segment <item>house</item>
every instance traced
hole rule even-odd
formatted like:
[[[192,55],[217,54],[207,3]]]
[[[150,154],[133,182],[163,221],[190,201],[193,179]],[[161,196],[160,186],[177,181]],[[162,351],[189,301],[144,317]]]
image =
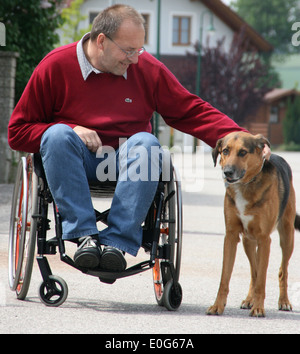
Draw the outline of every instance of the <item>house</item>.
[[[263,103],[254,116],[253,114],[247,118],[245,126],[252,134],[262,134],[269,139],[272,145],[280,145],[284,143],[282,123],[285,117],[288,104],[288,100],[294,100],[296,96],[300,96],[300,92],[293,89],[276,88],[267,93],[264,97]]]
[[[253,46],[260,51],[268,51],[272,50],[272,46],[259,35],[253,28],[248,25],[232,10],[220,0],[124,0],[120,1],[112,0],[85,0],[81,8],[81,13],[87,16],[85,21],[81,24],[82,28],[87,27],[101,10],[115,3],[121,3],[131,5],[141,12],[146,20],[147,30],[145,47],[147,51],[153,54],[157,54],[158,10],[158,6],[160,3],[160,55],[185,55],[187,51],[194,51],[194,45],[199,39],[200,27],[203,27],[203,44],[208,34],[208,30],[210,25],[210,11],[212,14],[212,19],[215,32],[211,40],[211,46],[224,36],[226,37],[226,47],[228,50],[234,33],[239,31],[243,26],[246,26],[248,35]],[[68,0],[69,3],[73,0]]]
[[[87,28],[99,12],[103,9],[111,5],[118,3],[128,4],[136,8],[144,16],[146,23],[146,28],[145,47],[147,51],[156,56],[163,62],[176,74],[172,69],[176,64],[176,60],[185,56],[187,52],[195,52],[195,44],[200,42],[204,46],[213,26],[214,29],[214,35],[210,37],[209,45],[213,46],[221,39],[225,37],[224,46],[225,50],[229,50],[234,34],[238,32],[244,27],[251,46],[255,48],[260,52],[268,52],[272,50],[272,46],[232,10],[220,0],[116,0],[85,0],[81,7],[81,14],[86,16],[86,20],[81,22],[81,28]],[[160,119],[159,128],[159,138],[163,144],[169,145],[170,133],[175,144],[193,146],[193,138],[177,132],[170,131],[170,128],[165,125],[162,119]],[[73,0],[67,0],[68,5]]]

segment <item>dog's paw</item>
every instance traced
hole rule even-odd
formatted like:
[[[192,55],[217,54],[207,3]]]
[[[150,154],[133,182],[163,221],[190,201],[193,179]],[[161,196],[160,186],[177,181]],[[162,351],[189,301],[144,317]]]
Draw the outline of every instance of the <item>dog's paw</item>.
[[[292,306],[288,299],[281,300],[281,298],[278,303],[278,309],[281,311],[292,311]]]
[[[226,306],[219,306],[218,304],[214,304],[214,305],[208,308],[206,312],[207,315],[222,315],[224,311],[225,307]]]
[[[251,310],[249,315],[252,317],[265,317],[265,311],[263,307],[259,307],[253,306]]]
[[[253,306],[253,301],[251,300],[245,299],[247,300],[242,301],[241,305],[240,306],[241,309],[247,309],[247,310],[252,308]]]

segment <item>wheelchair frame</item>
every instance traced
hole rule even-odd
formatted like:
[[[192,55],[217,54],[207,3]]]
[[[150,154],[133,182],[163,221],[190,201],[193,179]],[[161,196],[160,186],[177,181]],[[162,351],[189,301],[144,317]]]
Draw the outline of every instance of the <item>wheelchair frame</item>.
[[[155,297],[158,305],[165,306],[168,310],[173,311],[178,309],[182,300],[182,289],[179,283],[182,241],[182,210],[181,187],[177,170],[171,165],[172,174],[170,181],[164,182],[160,180],[156,194],[143,225],[143,241],[142,246],[146,252],[150,252],[150,259],[139,263],[121,272],[112,272],[99,269],[88,269],[76,267],[73,260],[66,254],[65,242],[62,238],[62,227],[61,218],[49,189],[39,154],[29,154],[25,157],[22,157],[19,163],[13,194],[11,212],[9,235],[9,283],[11,290],[15,291],[18,299],[22,300],[26,298],[30,284],[36,245],[37,249],[36,259],[43,279],[39,291],[39,297],[45,305],[54,307],[59,306],[65,301],[68,295],[68,288],[66,283],[61,277],[52,275],[51,269],[46,256],[56,254],[58,249],[62,261],[88,275],[97,277],[104,283],[114,283],[117,279],[137,274],[152,269]],[[105,182],[90,186],[91,195],[97,197],[112,196],[116,185]],[[53,204],[53,208],[55,227],[55,237],[47,240],[47,232],[50,228],[50,221],[48,215],[49,204]],[[95,211],[97,221],[106,224],[109,209],[103,212]]]

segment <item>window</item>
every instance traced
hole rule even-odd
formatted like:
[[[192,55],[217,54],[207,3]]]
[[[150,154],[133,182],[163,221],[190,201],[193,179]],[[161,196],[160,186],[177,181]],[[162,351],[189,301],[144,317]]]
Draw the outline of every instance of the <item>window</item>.
[[[93,22],[93,21],[98,14],[100,12],[90,12],[89,15],[89,23],[92,24]]]
[[[173,19],[173,45],[190,45],[191,41],[190,39],[191,29],[191,17],[179,16],[174,16]]]
[[[279,111],[278,106],[271,106],[270,117],[270,123],[278,123],[279,121]]]

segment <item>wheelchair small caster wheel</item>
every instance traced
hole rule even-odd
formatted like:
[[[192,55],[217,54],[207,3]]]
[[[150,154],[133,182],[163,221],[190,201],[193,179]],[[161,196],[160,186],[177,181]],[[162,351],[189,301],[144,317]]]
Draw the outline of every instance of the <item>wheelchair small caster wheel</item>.
[[[61,278],[57,276],[50,275],[48,281],[43,281],[40,286],[39,293],[40,300],[47,306],[53,307],[57,307],[64,303],[68,295],[68,288],[66,282]]]
[[[163,297],[163,303],[166,308],[170,311],[174,311],[178,309],[180,307],[182,299],[182,289],[179,283],[177,283],[177,290],[175,287],[172,279],[167,282],[167,283],[164,288]]]

